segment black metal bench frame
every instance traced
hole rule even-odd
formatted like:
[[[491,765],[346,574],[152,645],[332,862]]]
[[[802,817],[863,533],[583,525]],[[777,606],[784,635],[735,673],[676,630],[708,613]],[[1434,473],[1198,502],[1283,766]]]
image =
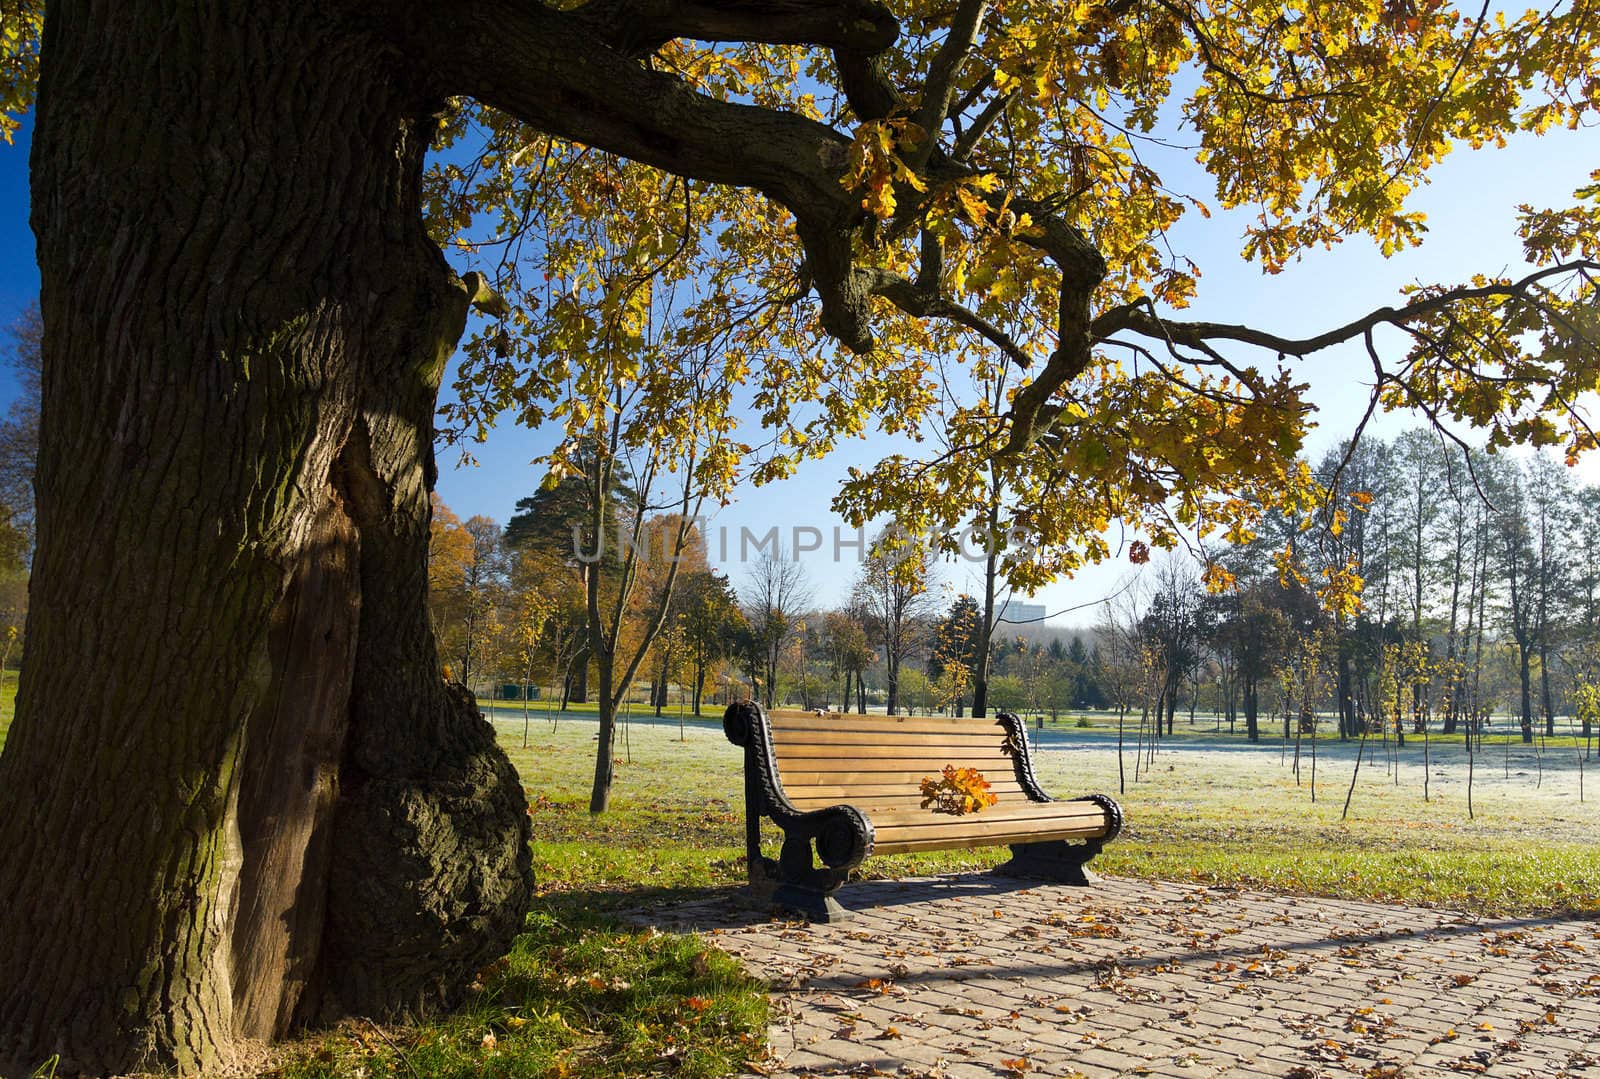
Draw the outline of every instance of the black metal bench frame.
[[[791,804],[781,783],[770,722],[759,705],[748,701],[729,705],[722,722],[729,741],[744,749],[745,839],[751,898],[822,923],[843,920],[852,914],[833,897],[852,871],[874,852],[874,831],[868,816],[848,803],[805,812]],[[992,871],[998,875],[1087,886],[1096,880],[1085,866],[1120,832],[1124,819],[1120,805],[1107,795],[1095,794],[1072,800],[1092,802],[1105,809],[1109,825],[1106,834],[1075,843],[1059,838],[1009,844],[1012,857]],[[1024,723],[1016,714],[1001,712],[995,719],[1005,730],[1018,783],[1032,802],[1057,802],[1042,789],[1033,770],[1031,746]],[[775,860],[761,854],[761,817],[768,817],[784,832],[779,857]],[[968,846],[955,839],[948,850]]]

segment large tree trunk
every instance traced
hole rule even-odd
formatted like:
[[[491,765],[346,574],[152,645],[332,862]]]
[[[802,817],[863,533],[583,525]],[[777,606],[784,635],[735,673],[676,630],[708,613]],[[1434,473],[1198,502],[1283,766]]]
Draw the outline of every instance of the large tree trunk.
[[[240,9],[68,2],[51,5],[32,167],[46,329],[38,541],[24,679],[0,775],[0,1073],[22,1074],[56,1053],[67,1075],[226,1064],[242,1040],[276,1038],[295,1024],[350,1012],[382,1018],[450,1003],[482,963],[503,952],[521,923],[531,882],[525,803],[515,774],[465,692],[442,681],[425,606],[431,418],[442,367],[464,322],[467,296],[419,227],[417,184],[431,121],[428,101],[392,52],[313,5],[261,4]]]

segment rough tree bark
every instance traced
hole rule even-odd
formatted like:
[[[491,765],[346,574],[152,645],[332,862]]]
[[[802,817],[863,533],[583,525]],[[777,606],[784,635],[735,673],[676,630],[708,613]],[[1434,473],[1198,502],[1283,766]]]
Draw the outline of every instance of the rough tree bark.
[[[50,8],[33,156],[33,201],[46,329],[38,542],[25,679],[0,772],[0,1073],[22,1074],[55,1053],[68,1075],[226,1063],[244,1040],[276,1038],[294,1023],[344,1013],[395,1016],[450,1003],[478,965],[502,953],[521,924],[531,883],[527,819],[518,779],[467,695],[442,680],[424,607],[433,407],[444,362],[463,326],[470,297],[421,230],[417,186],[435,105],[391,48],[315,6],[271,2],[242,9],[77,2]]]

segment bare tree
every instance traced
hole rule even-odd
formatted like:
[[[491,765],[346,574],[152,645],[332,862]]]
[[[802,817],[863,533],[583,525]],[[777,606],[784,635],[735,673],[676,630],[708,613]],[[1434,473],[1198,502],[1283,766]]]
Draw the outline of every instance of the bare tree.
[[[1539,699],[1547,738],[1555,735],[1555,696],[1552,687],[1553,650],[1557,645],[1575,587],[1569,562],[1572,535],[1577,520],[1575,492],[1565,468],[1542,453],[1532,458],[1526,466],[1530,536],[1534,553],[1533,580],[1535,625],[1540,674]]]
[[[1506,587],[1504,614],[1516,647],[1520,690],[1519,713],[1523,743],[1533,742],[1531,675],[1531,659],[1538,641],[1536,549],[1529,522],[1527,500],[1522,476],[1513,464],[1509,477],[1499,481],[1493,493],[1495,508],[1492,521],[1497,567]]]
[[[742,597],[761,668],[757,673],[763,684],[753,689],[769,709],[774,706],[779,662],[785,648],[803,623],[803,617],[811,608],[814,593],[803,565],[796,558],[786,557],[781,543],[760,547],[760,556],[747,571]]]
[[[504,603],[506,566],[501,543],[502,530],[496,522],[484,515],[475,515],[464,521],[463,528],[470,540],[471,552],[465,566],[462,609],[463,627],[460,660],[460,681],[471,690],[475,676],[481,679],[486,665],[484,653],[488,642],[494,635],[496,610]]]
[[[0,421],[0,634],[4,639],[0,670],[8,663],[22,637],[28,609],[28,566],[31,561],[34,535],[33,479],[39,437],[41,352],[43,329],[38,307],[30,304],[0,342],[0,357],[16,379],[18,391],[5,418]]]
[[[865,562],[854,593],[867,611],[882,647],[887,689],[886,711],[891,715],[896,714],[899,701],[899,678],[901,665],[923,641],[928,629],[928,621],[936,612],[937,598],[929,588],[935,577],[931,552],[927,548],[910,543],[889,546],[881,536],[873,552]]]
[[[39,437],[43,324],[37,304],[30,304],[5,334],[6,340],[0,346],[0,357],[16,379],[18,391],[4,420],[0,420],[0,502],[9,516],[9,525],[23,533],[31,547],[33,524],[33,482]]]
[[[1124,749],[1126,716],[1144,688],[1146,680],[1141,655],[1139,629],[1144,601],[1143,591],[1134,580],[1104,601],[1102,618],[1096,630],[1096,652],[1099,658],[1101,688],[1117,711],[1119,792],[1126,792]]]
[[[1158,568],[1154,594],[1140,627],[1140,632],[1156,661],[1159,674],[1155,733],[1159,735],[1163,717],[1168,735],[1172,734],[1177,703],[1183,681],[1197,666],[1199,646],[1200,608],[1204,593],[1198,576],[1191,565],[1175,556],[1168,556]]]

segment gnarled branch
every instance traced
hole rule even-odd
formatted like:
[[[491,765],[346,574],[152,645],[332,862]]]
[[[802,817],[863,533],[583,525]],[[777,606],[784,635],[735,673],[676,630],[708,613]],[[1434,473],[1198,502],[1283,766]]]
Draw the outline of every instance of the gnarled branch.
[[[1032,364],[1032,357],[1005,331],[967,308],[943,296],[936,291],[889,271],[867,269],[856,271],[868,285],[869,293],[886,298],[902,311],[917,317],[938,317],[969,328],[994,345],[1020,368]]]
[[[1399,307],[1385,306],[1319,335],[1306,338],[1290,338],[1242,325],[1197,321],[1179,321],[1160,318],[1147,298],[1108,309],[1086,326],[1090,345],[1107,341],[1120,332],[1129,331],[1167,343],[1169,350],[1181,345],[1201,353],[1201,358],[1187,357],[1192,362],[1222,367],[1248,385],[1251,381],[1247,373],[1218,354],[1212,342],[1231,341],[1275,351],[1280,355],[1304,356],[1361,337],[1370,342],[1371,330],[1387,324],[1413,333],[1416,322],[1471,300],[1488,300],[1537,302],[1533,293],[1548,279],[1569,275],[1600,273],[1600,264],[1590,260],[1575,260],[1534,271],[1515,281],[1478,286],[1466,286],[1429,293]],[[1011,416],[1011,434],[1004,453],[1016,453],[1053,420],[1056,411],[1047,404],[1054,392],[1082,371],[1087,357],[1058,350],[1031,384],[1015,396]],[[1380,383],[1386,374],[1378,368]]]
[[[921,102],[914,118],[926,133],[923,142],[906,157],[908,165],[917,169],[926,162],[937,144],[941,127],[950,109],[956,81],[962,64],[974,45],[988,7],[987,0],[961,0],[947,35],[931,64],[925,82]]]
[[[1530,299],[1534,288],[1548,279],[1575,273],[1600,271],[1600,263],[1580,259],[1539,269],[1514,282],[1502,282],[1481,286],[1466,286],[1430,293],[1399,307],[1384,306],[1336,328],[1308,338],[1288,338],[1248,326],[1200,321],[1188,322],[1157,318],[1142,300],[1109,309],[1096,318],[1090,328],[1096,342],[1126,330],[1196,348],[1213,341],[1233,341],[1275,351],[1284,355],[1302,356],[1355,339],[1373,328],[1386,324],[1402,328],[1415,321],[1472,299]]]

